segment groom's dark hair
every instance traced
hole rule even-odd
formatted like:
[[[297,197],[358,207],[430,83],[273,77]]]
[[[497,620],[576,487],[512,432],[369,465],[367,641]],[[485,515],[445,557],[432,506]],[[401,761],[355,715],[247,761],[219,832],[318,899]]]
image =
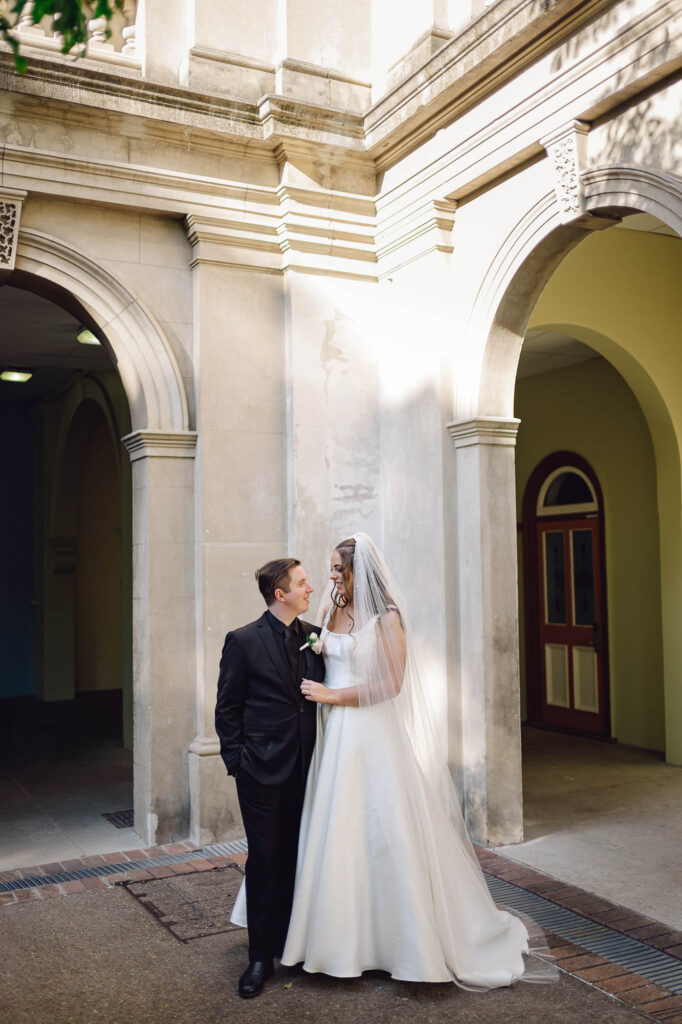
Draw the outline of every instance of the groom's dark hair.
[[[291,569],[301,564],[300,560],[292,558],[285,558],[269,561],[256,571],[255,576],[261,593],[268,607],[275,602],[275,590],[280,589],[288,593],[290,584],[289,573]]]

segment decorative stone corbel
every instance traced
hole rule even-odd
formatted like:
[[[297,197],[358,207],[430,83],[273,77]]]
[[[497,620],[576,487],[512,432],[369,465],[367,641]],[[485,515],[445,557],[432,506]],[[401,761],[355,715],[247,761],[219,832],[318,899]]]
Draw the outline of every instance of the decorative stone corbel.
[[[589,130],[589,125],[581,121],[573,120],[542,140],[541,144],[545,150],[551,162],[556,196],[561,213],[562,223],[571,223],[585,216],[586,211],[580,176],[587,166],[587,137]]]
[[[122,441],[129,453],[131,462],[146,458],[195,458],[198,432],[190,431],[162,432],[145,430],[139,430],[123,437]]]
[[[28,194],[24,191],[6,188],[0,188],[0,274],[12,271],[15,266],[22,204]]]

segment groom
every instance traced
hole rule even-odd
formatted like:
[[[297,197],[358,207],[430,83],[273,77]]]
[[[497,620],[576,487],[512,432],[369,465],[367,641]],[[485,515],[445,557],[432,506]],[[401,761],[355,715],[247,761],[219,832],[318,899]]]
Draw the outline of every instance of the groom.
[[[316,739],[316,705],[303,699],[299,688],[303,677],[322,682],[325,662],[305,644],[314,627],[297,619],[307,611],[313,589],[299,560],[286,558],[270,561],[256,572],[256,579],[268,610],[257,620],[227,634],[221,658],[215,721],[223,758],[229,774],[234,776],[248,844],[246,871],[247,918],[249,937],[249,966],[239,980],[239,995],[246,999],[259,995],[266,980],[273,975],[273,956],[281,956],[288,927],[293,898],[299,830],[307,775]]]

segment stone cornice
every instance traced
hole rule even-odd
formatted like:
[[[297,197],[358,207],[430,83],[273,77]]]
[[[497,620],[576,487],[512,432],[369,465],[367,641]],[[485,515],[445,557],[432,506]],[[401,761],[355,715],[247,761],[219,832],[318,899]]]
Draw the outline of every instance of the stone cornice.
[[[375,104],[365,116],[364,125],[367,149],[375,157],[379,171],[391,165],[455,117],[479,102],[502,83],[518,73],[603,9],[613,5],[613,0],[547,0],[541,5],[535,0],[502,0],[470,24],[438,52],[422,67]]]
[[[290,269],[319,274],[330,274],[376,280],[375,229],[375,207],[372,200],[328,191],[281,186],[269,193],[270,207],[261,202],[257,209],[253,200],[233,210],[223,209],[220,215],[189,214],[185,220],[187,234],[194,251],[191,267],[205,263],[224,264],[271,273],[278,273]]]
[[[581,60],[561,54],[562,66],[560,72],[551,76],[538,72],[536,89],[532,79],[526,94],[510,96],[510,109],[504,109],[504,88],[500,96],[501,115],[488,122],[484,119],[473,132],[459,129],[457,122],[444,132],[442,144],[429,154],[430,158],[412,168],[410,157],[406,162],[406,170],[385,177],[382,194],[376,198],[379,223],[396,216],[397,211],[433,197],[447,197],[460,203],[532,161],[547,158],[543,144],[562,133],[569,122],[586,122],[603,113],[605,102],[613,109],[626,97],[632,102],[639,91],[649,88],[653,80],[661,75],[662,60],[682,65],[682,11],[673,17],[662,2],[654,5],[620,27],[614,40],[600,25],[592,26],[595,39],[583,44],[578,37],[571,43]]]
[[[404,81],[363,114],[270,94],[254,103],[141,80],[137,71],[100,65],[96,60],[67,61],[57,54],[28,51],[28,71],[21,77],[13,73],[12,55],[0,46],[0,90],[49,98],[51,103],[75,104],[158,124],[168,135],[188,132],[216,134],[226,141],[271,153],[280,142],[302,140],[346,154],[362,154],[378,172],[386,169],[446,125],[568,38],[601,12],[614,5],[613,0],[500,0],[461,31]],[[280,65],[299,69],[307,74],[320,74],[324,70],[299,62],[285,61]],[[671,19],[670,5],[660,1],[649,12],[660,9],[663,17]],[[327,77],[350,82],[355,80],[331,69]],[[574,116],[585,117],[585,110],[576,110]],[[233,63],[233,55],[223,54],[224,59]],[[211,51],[211,60],[222,56]],[[575,75],[584,73],[576,66]]]
[[[457,449],[479,445],[490,445],[515,446],[520,420],[515,418],[510,419],[499,417],[480,417],[462,421],[447,423],[447,430]]]
[[[377,180],[375,160],[364,148],[362,117],[268,95],[258,104],[241,103],[126,79],[123,84],[132,105],[125,113],[116,94],[94,124],[88,98],[71,106],[59,101],[58,81],[67,71],[53,59],[49,81],[50,104],[41,103],[38,94],[11,97],[11,110],[18,127],[9,137],[20,138],[23,124],[38,138],[51,136],[34,128],[58,120],[67,132],[72,124],[81,151],[45,152],[31,144],[0,146],[3,183],[38,194],[132,208],[184,219],[193,248],[192,265],[215,263],[279,274],[287,269],[376,280],[431,252],[448,253],[456,205],[533,160],[550,159],[561,204],[570,177],[571,198],[565,211],[565,222],[581,221],[580,174],[585,172],[583,140],[592,114],[623,93],[633,100],[669,62],[682,62],[682,11],[653,0],[633,15],[625,4],[618,5],[618,28],[596,21],[587,33],[527,71],[524,88],[501,86],[496,117],[480,119],[472,131],[468,118],[453,123],[418,154]],[[99,131],[159,141],[157,166],[91,159],[82,142],[90,125]],[[252,185],[172,169],[180,142],[185,150],[217,158],[200,164],[218,170],[225,155],[253,162],[255,180],[273,182],[278,172],[282,185]],[[427,77],[481,22],[491,31],[513,21],[509,0],[502,0],[439,52],[421,69]],[[114,74],[70,64],[67,72],[87,92],[89,82],[100,105],[108,85],[117,88]],[[550,6],[559,32],[558,11],[578,13],[573,0],[555,0]],[[325,180],[349,183],[353,191],[344,192],[324,187]],[[45,62],[33,62],[33,88],[37,89]],[[206,122],[192,120],[192,104],[206,113]],[[12,88],[21,91],[27,83],[8,75]],[[609,223],[591,216],[587,226],[595,228]],[[590,0],[580,10],[594,10],[597,0]],[[155,118],[145,120],[147,103]],[[529,16],[528,3],[516,7]],[[481,88],[489,80],[481,69]],[[548,74],[549,62],[560,70]]]
[[[277,65],[277,70],[283,68],[318,77],[329,78],[336,81],[357,85],[368,89],[372,86],[370,82],[349,75],[341,70],[324,67],[301,60],[289,58],[286,58]]]
[[[150,457],[177,458],[195,458],[198,434],[193,431],[163,432],[144,430],[138,430],[121,438],[130,455],[131,462]]]
[[[187,88],[159,84],[99,67],[91,61],[65,62],[52,56],[28,57],[26,74],[19,76],[14,72],[12,54],[0,49],[0,90],[36,96],[50,95],[50,100],[100,109],[106,96],[106,111],[129,116],[226,135],[263,145],[269,150],[287,136],[310,138],[318,144],[365,151],[362,115],[275,95],[265,96],[256,104],[210,94],[201,94]]]

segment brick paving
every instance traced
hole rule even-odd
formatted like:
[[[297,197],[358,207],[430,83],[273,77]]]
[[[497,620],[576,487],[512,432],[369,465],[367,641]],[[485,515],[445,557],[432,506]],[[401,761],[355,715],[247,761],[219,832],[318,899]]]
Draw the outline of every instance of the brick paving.
[[[72,859],[0,872],[0,883],[31,879],[106,865],[119,865],[121,871],[104,876],[35,885],[28,889],[22,889],[0,894],[0,907],[30,900],[45,899],[93,890],[103,889],[126,882],[161,878],[224,867],[231,863],[243,865],[247,856],[241,853],[228,856],[200,856],[200,848],[188,841],[152,847],[143,850],[137,849],[108,854],[87,856],[81,859]],[[168,865],[151,865],[147,868],[125,866],[132,863],[170,855],[185,854],[197,851],[196,858]]]
[[[229,856],[204,856],[199,847],[189,842],[176,842],[167,845],[33,866],[0,873],[0,882],[21,880],[106,865],[120,865],[120,871],[106,876],[43,884],[0,894],[0,908],[18,903],[55,898],[104,889],[126,882],[168,878],[172,876],[224,868],[231,864],[244,865],[247,854],[240,853]],[[646,917],[494,853],[490,850],[477,848],[476,852],[482,867],[487,873],[517,886],[621,934],[635,939],[682,961],[682,933]],[[638,974],[562,938],[548,934],[549,949],[561,971],[614,997],[660,1024],[682,1024],[682,997]],[[132,867],[132,863],[169,855],[186,854],[196,852],[196,857],[168,865],[151,865],[147,868]]]
[[[599,924],[658,949],[682,961],[682,934],[666,925],[609,902],[595,895],[565,884],[532,868],[511,861],[489,850],[476,848],[479,861],[487,873],[511,883]],[[559,969],[610,994],[662,1024],[682,1024],[682,997],[638,974],[556,936],[548,935],[549,947]]]

